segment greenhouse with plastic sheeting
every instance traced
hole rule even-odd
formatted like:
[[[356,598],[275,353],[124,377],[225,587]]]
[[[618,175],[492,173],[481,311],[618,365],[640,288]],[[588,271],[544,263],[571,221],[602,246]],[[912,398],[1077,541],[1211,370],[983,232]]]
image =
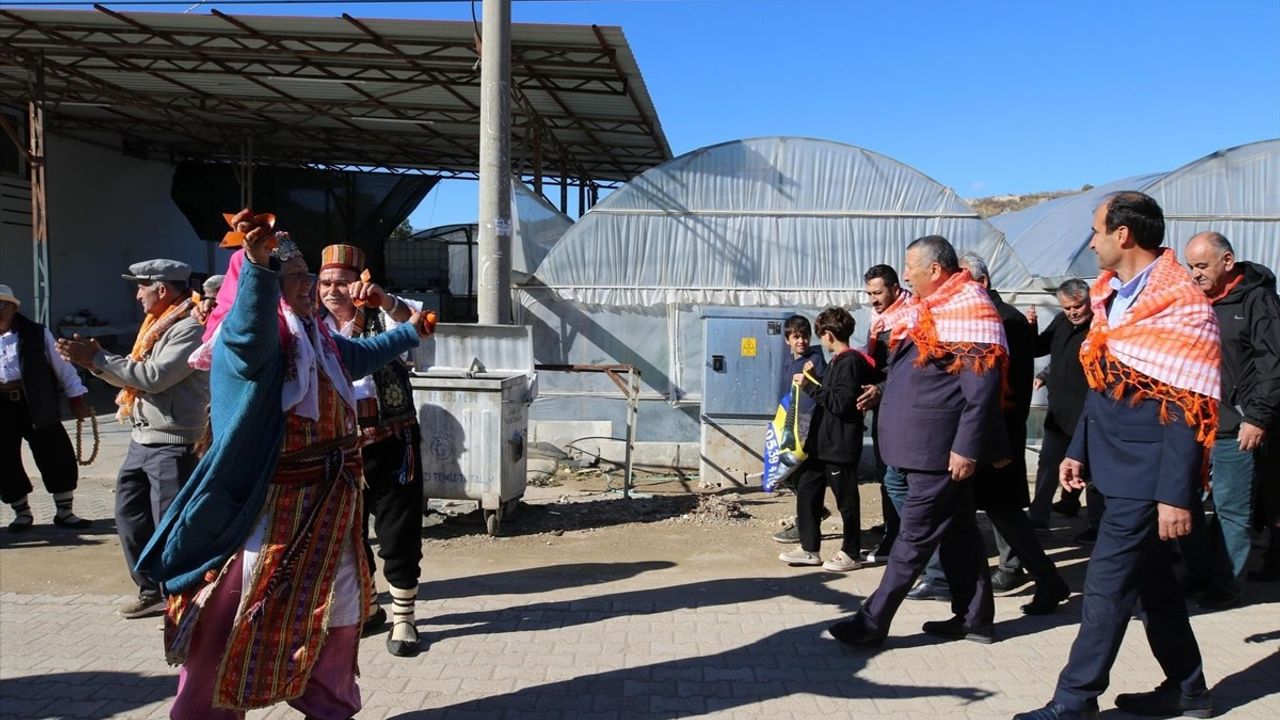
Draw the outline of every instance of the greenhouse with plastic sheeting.
[[[939,234],[987,259],[996,287],[1014,292],[1031,287],[1031,275],[996,230],[951,190],[905,164],[867,150],[824,140],[771,137],[735,141],[696,150],[647,171],[605,198],[565,233],[536,270],[534,282],[517,291],[517,322],[533,326],[536,362],[556,364],[626,364],[638,368],[642,378],[638,441],[658,444],[653,462],[689,465],[705,421],[702,405],[733,403],[703,388],[715,364],[762,357],[757,375],[739,377],[732,387],[762,387],[772,416],[783,342],[778,319],[797,311],[812,320],[822,308],[836,304],[850,309],[858,320],[854,344],[863,340],[869,311],[864,306],[862,273],[881,262],[901,269],[906,244],[920,235]],[[550,374],[539,375],[540,394],[530,416],[541,425],[534,439],[552,439],[546,428],[564,424],[555,440],[567,445],[574,433],[613,438],[622,434],[626,410],[624,394],[604,378]],[[734,336],[730,357],[708,354],[705,327],[724,314],[752,316],[764,323],[758,336]],[[761,425],[757,407],[726,407],[728,417]],[[762,362],[774,352],[778,363]]]
[[[1280,138],[1218,151],[1170,172],[1135,176],[1102,185],[1082,193],[1053,200],[1019,211],[991,218],[991,223],[1004,233],[1007,241],[1036,279],[1037,287],[1051,288],[1069,277],[1089,278],[1098,275],[1095,255],[1089,249],[1093,211],[1107,194],[1123,190],[1138,190],[1152,196],[1164,210],[1166,221],[1166,244],[1181,253],[1190,238],[1201,231],[1214,230],[1226,236],[1234,247],[1237,258],[1262,264],[1274,269],[1280,266],[1280,151]]]

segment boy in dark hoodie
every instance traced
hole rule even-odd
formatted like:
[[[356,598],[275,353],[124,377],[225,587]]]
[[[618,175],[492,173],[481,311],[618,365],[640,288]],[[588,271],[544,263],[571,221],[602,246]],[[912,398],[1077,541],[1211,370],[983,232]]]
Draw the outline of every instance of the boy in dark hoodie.
[[[865,427],[863,415],[855,404],[863,386],[876,382],[874,367],[868,358],[848,345],[856,323],[844,308],[827,308],[816,319],[817,334],[824,348],[834,355],[821,380],[813,376],[814,363],[807,362],[792,379],[814,403],[814,412],[805,444],[806,460],[797,473],[797,524],[801,548],[779,554],[779,560],[793,565],[822,566],[829,571],[844,572],[860,569],[860,507],[856,471],[862,448]],[[844,525],[841,551],[824,563],[818,554],[821,539],[820,516],[827,486],[832,489]]]
[[[781,399],[789,392],[795,375],[802,372],[806,364],[811,362],[813,366],[811,373],[820,383],[825,374],[827,365],[821,346],[811,345],[812,331],[808,319],[800,315],[793,315],[784,322],[783,336],[789,352],[781,368],[776,395]],[[772,536],[774,541],[786,544],[799,542],[799,532],[797,526],[794,522]],[[799,411],[803,414],[810,414],[813,410],[813,400],[801,392]],[[830,515],[824,506],[821,513],[823,520]]]

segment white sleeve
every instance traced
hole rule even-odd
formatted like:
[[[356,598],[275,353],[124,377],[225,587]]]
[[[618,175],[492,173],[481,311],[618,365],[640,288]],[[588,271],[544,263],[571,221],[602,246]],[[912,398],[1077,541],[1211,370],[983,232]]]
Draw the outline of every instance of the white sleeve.
[[[86,394],[87,390],[83,384],[74,366],[59,355],[57,351],[55,341],[50,331],[46,327],[44,331],[46,356],[58,379],[66,398],[78,397]]]
[[[420,301],[393,295],[398,301],[409,308],[411,312],[420,312],[423,308],[423,303]],[[387,331],[393,329],[401,324],[393,319],[389,312],[383,311],[383,317]]]

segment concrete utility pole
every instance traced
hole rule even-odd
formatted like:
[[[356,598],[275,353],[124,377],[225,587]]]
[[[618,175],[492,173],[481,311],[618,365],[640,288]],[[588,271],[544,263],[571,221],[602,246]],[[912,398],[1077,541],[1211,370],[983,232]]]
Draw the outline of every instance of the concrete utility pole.
[[[479,236],[478,321],[482,324],[504,324],[511,322],[511,172],[510,149],[511,120],[510,105],[510,72],[511,0],[484,0],[482,13],[479,198]]]

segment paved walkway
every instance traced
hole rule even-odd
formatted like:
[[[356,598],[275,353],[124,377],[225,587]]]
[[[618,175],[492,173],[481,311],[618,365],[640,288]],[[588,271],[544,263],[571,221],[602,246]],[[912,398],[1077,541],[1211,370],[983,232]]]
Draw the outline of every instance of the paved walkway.
[[[1026,596],[997,599],[999,643],[939,643],[919,632],[921,622],[947,616],[943,603],[906,602],[886,648],[874,654],[847,650],[822,633],[827,624],[852,611],[879,580],[878,568],[845,575],[789,569],[768,559],[776,547],[762,536],[757,547],[674,557],[639,543],[622,558],[596,553],[585,540],[573,563],[556,565],[509,553],[502,540],[486,544],[479,557],[429,555],[418,611],[420,628],[431,647],[417,659],[396,659],[384,651],[382,636],[363,640],[361,652],[363,719],[671,718],[701,716],[810,720],[816,717],[907,718],[1004,718],[1046,702],[1077,628],[1079,597],[1055,618],[1026,618],[1016,610]],[[0,592],[0,716],[7,718],[165,718],[177,675],[162,659],[159,619],[122,620],[113,611],[127,597],[111,594],[45,594]],[[1254,604],[1231,611],[1196,615],[1193,621],[1224,717],[1275,719],[1280,711],[1280,591],[1252,584]],[[1109,708],[1115,693],[1151,689],[1160,676],[1136,621],[1120,654],[1103,707]],[[109,484],[98,482],[82,488],[80,506],[90,517],[110,517]],[[38,528],[24,538],[54,544],[43,556],[54,562],[80,549],[57,546],[56,530]],[[0,543],[0,576],[25,571],[12,560],[18,553]],[[1080,582],[1079,553],[1058,554],[1075,588]],[[301,717],[285,706],[249,714],[251,718]],[[32,496],[38,519],[50,511],[47,495]],[[651,533],[672,533],[672,524],[653,524]]]

